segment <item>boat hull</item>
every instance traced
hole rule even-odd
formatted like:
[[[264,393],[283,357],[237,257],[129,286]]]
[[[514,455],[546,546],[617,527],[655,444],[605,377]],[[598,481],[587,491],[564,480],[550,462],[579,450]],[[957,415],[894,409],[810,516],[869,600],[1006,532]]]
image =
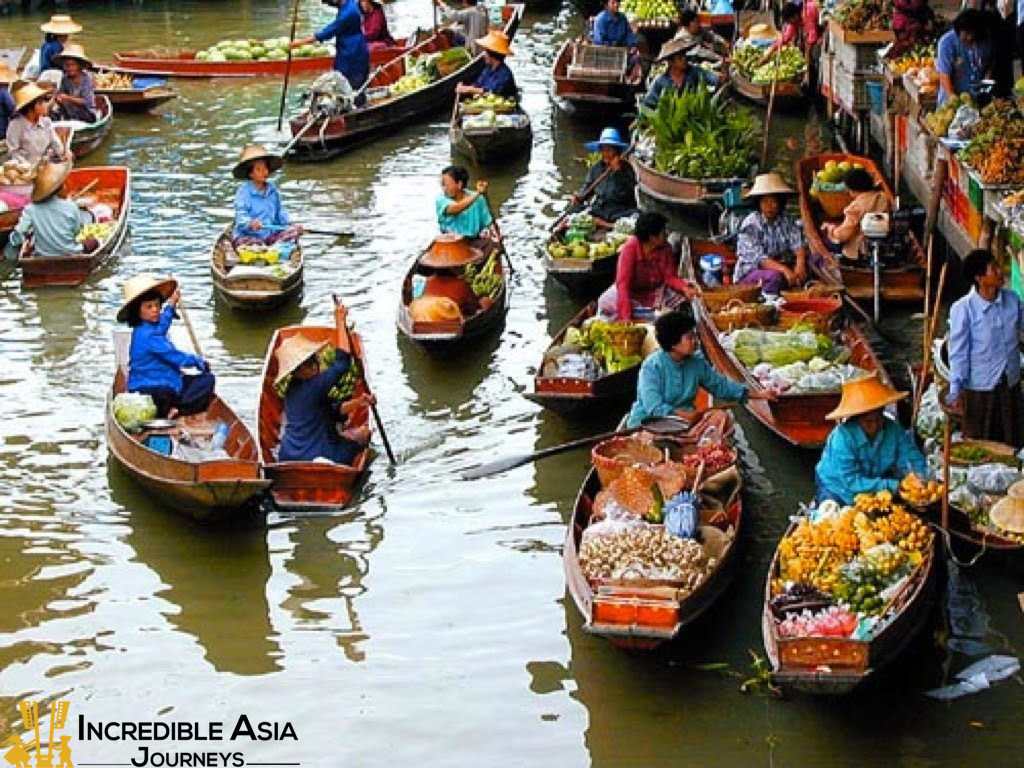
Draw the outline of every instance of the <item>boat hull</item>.
[[[228,226],[217,239],[212,251],[210,268],[213,285],[217,295],[232,308],[251,311],[273,309],[295,299],[301,292],[303,284],[304,260],[301,245],[297,244],[291,255],[290,261],[295,270],[286,276],[262,275],[232,276],[232,271],[225,268],[225,255],[234,250],[231,241],[232,226]]]
[[[730,71],[730,84],[735,92],[747,100],[763,107],[767,107],[771,98],[771,86],[755,84],[740,72],[737,67],[733,66]],[[799,84],[791,82],[780,82],[776,84],[773,105],[773,109],[784,111],[792,110],[807,106],[809,101],[803,93]]]
[[[152,86],[144,89],[116,89],[96,90],[97,94],[108,98],[115,112],[134,113],[140,113],[149,111],[176,98],[178,94],[172,88],[164,86]]]
[[[573,41],[565,42],[556,59],[552,71],[552,95],[558,107],[569,114],[592,115],[604,115],[623,111],[635,107],[636,97],[642,87],[642,69],[638,66],[625,78],[621,80],[574,78],[569,76],[569,66],[572,60],[573,50]]]

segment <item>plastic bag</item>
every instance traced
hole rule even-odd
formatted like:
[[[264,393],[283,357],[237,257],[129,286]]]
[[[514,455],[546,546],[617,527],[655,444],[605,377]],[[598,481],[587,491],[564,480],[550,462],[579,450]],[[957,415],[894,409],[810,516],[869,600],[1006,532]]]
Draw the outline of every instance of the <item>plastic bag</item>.
[[[979,466],[972,467],[968,470],[967,482],[974,490],[988,493],[1005,494],[1010,485],[1022,478],[1019,472],[1002,464],[984,464]]]
[[[157,408],[151,396],[143,393],[120,393],[114,399],[112,405],[115,418],[122,427],[130,431],[138,429],[143,422],[156,418],[157,414]]]
[[[1016,657],[997,655],[993,655],[971,665],[957,674],[958,683],[930,690],[925,695],[938,700],[951,700],[986,689],[992,684],[1016,674],[1020,669],[1020,662]]]
[[[947,136],[952,139],[961,140],[969,140],[973,133],[973,129],[980,119],[980,115],[977,109],[969,105],[964,105],[959,107],[951,123],[947,132]]]
[[[689,539],[699,539],[700,516],[694,496],[688,492],[682,492],[665,502],[664,512],[664,526],[668,532],[680,538]]]
[[[927,389],[922,397],[915,426],[918,434],[923,438],[937,438],[941,437],[945,416],[940,407],[937,386],[933,382]]]

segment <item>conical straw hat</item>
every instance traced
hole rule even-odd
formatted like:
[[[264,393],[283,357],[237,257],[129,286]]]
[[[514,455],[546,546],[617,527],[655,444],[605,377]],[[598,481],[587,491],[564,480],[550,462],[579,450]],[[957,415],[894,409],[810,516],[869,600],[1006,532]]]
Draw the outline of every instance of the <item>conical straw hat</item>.
[[[513,55],[510,49],[509,38],[504,32],[498,31],[489,31],[485,37],[475,40],[478,46],[496,54],[506,57]]]
[[[64,60],[71,58],[76,59],[81,63],[83,67],[92,69],[93,63],[86,54],[83,46],[75,43],[69,43],[58,56],[54,57],[54,61],[59,62],[63,65]]]
[[[47,97],[49,94],[33,82],[24,80],[18,80],[11,87],[11,94],[15,103],[15,109],[20,112],[24,108],[41,97]]]
[[[275,387],[279,385],[285,377],[291,374],[304,363],[329,344],[325,341],[317,342],[298,334],[284,340],[275,352],[275,358],[278,364],[278,371],[275,380]]]
[[[989,513],[989,518],[992,524],[1004,531],[1012,533],[1024,533],[1024,499],[1008,496],[995,503]]]
[[[428,250],[420,259],[421,265],[433,268],[454,268],[468,265],[482,259],[484,254],[480,250],[473,248],[463,236],[455,233],[442,233],[436,237]]]
[[[752,187],[744,196],[748,198],[758,197],[768,195],[794,195],[796,191],[789,187],[778,173],[758,174]]]
[[[46,33],[61,35],[66,35],[75,34],[82,31],[83,27],[72,19],[70,15],[52,15],[49,21],[40,26],[40,30]]]
[[[38,166],[31,193],[31,202],[38,203],[44,201],[59,190],[68,176],[72,167],[72,162],[55,163],[43,162]]]
[[[151,290],[155,290],[166,300],[178,289],[178,282],[172,277],[162,277],[148,273],[142,273],[129,279],[123,286],[124,301],[116,316],[117,322],[126,322],[129,308],[132,303]]]
[[[897,391],[879,380],[878,373],[874,371],[871,375],[848,381],[843,383],[840,403],[836,409],[826,415],[826,419],[839,420],[867,413],[896,402],[906,397],[906,393]]]
[[[283,164],[282,158],[268,150],[263,146],[258,144],[254,144],[245,146],[238,161],[234,167],[232,173],[235,178],[241,180],[248,180],[249,164],[261,159],[266,162],[268,169],[272,172],[281,168]]]

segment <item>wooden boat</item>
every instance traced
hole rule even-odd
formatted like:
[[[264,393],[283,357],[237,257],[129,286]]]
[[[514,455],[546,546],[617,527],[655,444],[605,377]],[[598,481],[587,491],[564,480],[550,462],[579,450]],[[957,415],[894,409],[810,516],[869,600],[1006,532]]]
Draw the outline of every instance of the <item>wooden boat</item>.
[[[457,98],[453,110],[452,119],[449,131],[449,139],[452,150],[465,156],[477,165],[501,164],[513,159],[531,147],[533,134],[529,116],[518,105],[512,113],[496,115],[497,124],[488,126],[467,126],[465,119],[468,115],[462,108],[463,101]]]
[[[141,113],[149,111],[167,102],[177,98],[177,92],[168,85],[151,85],[146,87],[127,89],[100,89],[96,91],[97,96],[102,95],[109,100],[115,112]]]
[[[77,161],[81,159],[99,147],[110,132],[113,125],[113,107],[108,97],[97,94],[96,103],[97,121],[90,124],[84,124],[76,121],[69,148]],[[59,129],[69,127],[68,121],[54,121],[54,126]]]
[[[734,178],[706,179],[701,180],[687,179],[660,172],[635,153],[629,158],[635,170],[639,190],[648,196],[666,205],[685,209],[695,206],[720,201],[725,190],[729,187],[746,183],[745,179]]]
[[[599,410],[605,413],[616,408],[624,410],[635,398],[640,365],[616,373],[604,375],[597,379],[589,379],[543,374],[547,358],[546,353],[534,378],[534,392],[523,393],[526,398],[544,407],[563,415],[576,416],[591,414]],[[587,320],[595,315],[597,310],[597,302],[592,302],[572,318],[567,325],[554,338],[548,348],[550,350],[562,345],[565,340],[566,332],[571,328],[578,328]]]
[[[627,73],[623,64],[623,73],[617,75],[606,70],[584,70],[579,73],[570,73],[576,42],[568,41],[563,46],[555,60],[552,72],[552,94],[557,105],[564,111],[572,113],[599,113],[603,114],[635,108],[636,97],[643,87],[643,70],[638,60]]]
[[[728,476],[713,494],[703,485],[701,493],[714,498],[720,510],[711,524],[720,531],[732,530],[732,537],[720,553],[716,565],[691,594],[681,600],[677,598],[676,588],[669,583],[635,580],[635,586],[622,579],[606,584],[592,584],[580,567],[579,554],[583,533],[589,522],[594,502],[601,487],[597,471],[590,469],[576,499],[572,518],[563,547],[563,565],[568,589],[584,621],[584,631],[604,638],[617,647],[636,650],[649,650],[676,638],[683,629],[712,606],[730,584],[738,562],[736,545],[743,528],[742,481],[736,469],[726,471]]]
[[[232,228],[230,224],[218,238],[212,249],[210,269],[215,291],[227,304],[237,309],[258,310],[271,309],[289,301],[302,291],[304,263],[301,245],[296,243],[282,269],[275,273],[274,267],[250,267],[237,263],[237,254],[232,243]]]
[[[494,253],[494,271],[501,276],[501,284],[497,294],[488,300],[481,300],[479,308],[474,314],[461,320],[423,322],[413,320],[408,307],[413,299],[413,276],[425,274],[425,269],[420,264],[420,254],[412,260],[402,284],[397,323],[401,332],[411,340],[432,351],[454,351],[464,346],[466,342],[493,332],[503,325],[508,305],[508,288],[504,262],[506,256],[503,243],[496,235],[492,229],[482,233],[480,238],[471,242],[472,246],[483,251],[488,258]]]
[[[19,208],[12,210],[8,210],[0,213],[0,245],[5,244],[11,231],[16,227],[21,215],[23,208]]]
[[[28,239],[22,246],[18,261],[22,271],[22,283],[28,287],[51,286],[73,287],[80,284],[119,249],[127,234],[131,197],[130,169],[123,166],[80,168],[72,169],[63,188],[72,194],[97,180],[96,184],[88,194],[113,208],[115,217],[109,237],[91,254],[69,254],[56,257],[35,256],[32,238]]]
[[[729,81],[734,90],[742,97],[760,106],[767,107],[771,96],[771,85],[759,85],[754,83],[745,76],[739,68],[734,65],[730,67]],[[799,83],[791,81],[781,81],[776,84],[773,108],[784,111],[804,107],[808,104],[808,100],[803,93]]]
[[[936,592],[937,580],[933,543],[904,590],[896,595],[886,615],[892,617],[877,634],[867,640],[835,637],[785,638],[779,636],[770,605],[772,580],[778,575],[779,554],[777,549],[773,558],[766,584],[762,620],[762,631],[765,650],[773,670],[773,679],[782,685],[813,694],[847,694],[872,674],[895,659],[916,635],[928,619]],[[791,523],[785,535],[791,535],[797,523]]]
[[[362,451],[351,465],[320,461],[298,462],[283,462],[275,460],[283,429],[283,402],[274,387],[277,371],[276,350],[286,339],[297,334],[315,341],[325,341],[339,347],[335,326],[289,326],[277,330],[271,339],[263,365],[261,389],[257,412],[257,426],[259,441],[259,452],[266,476],[272,483],[271,496],[277,508],[299,511],[329,511],[343,508],[351,501],[358,483],[366,474],[373,452],[368,448]],[[368,408],[351,414],[349,423],[352,427],[368,424]],[[357,333],[352,332],[357,358],[362,365],[363,353],[361,341]],[[364,381],[360,380],[355,391],[356,396],[366,393]],[[339,346],[349,352],[347,339],[342,339]]]
[[[825,245],[820,226],[827,221],[837,222],[841,219],[827,219],[821,207],[810,194],[815,174],[829,161],[858,163],[868,171],[890,199],[894,199],[893,192],[878,167],[870,158],[840,153],[823,153],[803,158],[797,162],[797,186],[801,213],[811,253],[822,256],[823,267],[815,270],[820,280],[842,284],[851,297],[858,300],[872,300],[874,296],[874,272],[870,266],[851,266],[837,261],[836,256]],[[882,299],[893,302],[923,302],[925,290],[925,271],[922,265],[924,257],[916,238],[911,234],[911,248],[906,263],[899,266],[885,266],[882,272]]]
[[[109,453],[143,488],[180,513],[202,522],[226,521],[239,516],[242,507],[254,501],[271,484],[261,474],[256,442],[250,430],[224,401],[215,395],[205,413],[178,418],[175,428],[145,431],[137,435],[127,432],[114,417],[113,402],[115,396],[125,391],[130,330],[117,330],[115,334],[115,352],[118,362],[113,384],[107,396],[105,427]],[[150,435],[166,435],[176,444],[186,434],[205,442],[213,435],[219,421],[229,426],[229,432],[224,448],[229,457],[191,460],[161,453],[147,446],[146,441]]]
[[[574,297],[584,299],[595,298],[615,281],[619,252],[599,259],[560,257],[556,258],[546,249],[543,256],[544,269],[550,277],[560,284]],[[556,234],[549,240],[549,245],[561,242]]]
[[[172,78],[254,77],[265,76],[283,77],[287,68],[287,60],[243,61],[227,61],[221,62],[201,61],[196,58],[197,50],[175,51],[152,50],[140,51],[118,52],[114,54],[114,64],[103,68],[129,74],[150,75]],[[333,67],[334,55],[310,57],[293,57],[290,71],[294,74],[327,71]],[[414,37],[409,39],[396,39],[396,46],[369,51],[371,69],[403,55],[414,42]]]
[[[484,67],[483,55],[479,54],[462,67],[418,90],[396,96],[390,95],[389,87],[404,75],[410,58],[455,48],[453,32],[442,28],[423,42],[410,49],[408,55],[392,60],[375,71],[366,85],[367,105],[341,114],[321,116],[307,110],[290,119],[289,123],[294,143],[292,151],[297,159],[321,160],[337,156],[358,145],[372,141],[387,133],[401,129],[413,122],[450,106],[454,99],[457,85],[474,81]],[[506,5],[502,7],[505,33],[512,39],[522,17],[523,5]]]
[[[822,447],[835,424],[824,416],[838,406],[841,392],[829,392],[782,393],[775,401],[749,399],[745,405],[750,414],[771,431],[791,444],[804,448]],[[693,304],[698,325],[698,333],[705,356],[718,372],[757,391],[763,388],[747,366],[721,344],[719,333],[711,318],[711,313],[701,300]],[[869,372],[877,371],[883,381],[889,382],[888,376],[875,354],[863,330],[858,326],[850,323],[840,332],[840,340],[851,352],[850,363]],[[735,255],[729,247],[720,244],[690,239],[684,247],[680,263],[680,272],[684,277],[699,282],[699,271],[697,267],[701,255],[712,252],[722,255],[728,270],[735,261]]]

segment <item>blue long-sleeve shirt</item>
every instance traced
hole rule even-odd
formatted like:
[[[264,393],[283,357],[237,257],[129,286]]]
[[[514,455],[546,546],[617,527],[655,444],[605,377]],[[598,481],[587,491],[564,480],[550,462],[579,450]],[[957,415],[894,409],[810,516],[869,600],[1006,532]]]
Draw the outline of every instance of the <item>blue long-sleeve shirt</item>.
[[[677,409],[693,410],[698,389],[703,388],[718,399],[746,402],[749,393],[746,387],[723,376],[713,369],[701,353],[697,352],[680,362],[674,361],[666,350],[659,349],[644,360],[641,366],[637,389],[637,398],[628,415],[627,427],[637,427],[644,419],[669,416]]]
[[[1024,310],[1020,299],[1014,292],[1001,289],[993,302],[986,301],[974,287],[968,294],[955,302],[950,310],[950,325],[948,351],[951,377],[948,401],[953,402],[965,389],[984,392],[993,390],[1005,372],[1009,386],[1015,386],[1020,380],[1021,371],[1019,346],[1024,324]]]
[[[348,370],[351,363],[351,356],[343,350],[339,349],[333,364],[310,379],[292,378],[285,396],[285,410],[286,424],[278,452],[278,461],[310,461],[320,456],[336,462],[347,463],[352,459],[352,444],[343,440],[335,430],[335,415],[327,396],[330,390]]]
[[[657,107],[658,102],[665,91],[675,89],[680,91],[684,89],[701,87],[705,85],[717,85],[719,81],[718,76],[698,66],[691,65],[688,69],[681,85],[677,87],[675,83],[667,72],[662,73],[655,79],[643,100],[644,106],[653,109]]]
[[[129,392],[166,388],[180,394],[182,389],[182,367],[205,368],[205,363],[201,357],[178,350],[166,337],[174,316],[174,308],[168,303],[162,309],[159,319],[156,323],[143,322],[133,330],[130,347],[128,380],[127,388]]]
[[[815,472],[822,496],[841,500],[845,504],[852,504],[855,496],[861,493],[873,493],[883,490],[896,491],[903,476],[912,472],[923,478],[929,474],[925,459],[906,431],[892,419],[883,416],[882,426],[872,441],[868,439],[856,419],[852,418],[834,428],[827,440]]]
[[[634,47],[637,43],[637,39],[630,26],[628,20],[624,14],[619,12],[613,14],[604,9],[597,17],[594,24],[592,36],[592,42],[596,45],[627,47]]]
[[[336,53],[333,68],[343,74],[353,88],[357,89],[363,85],[369,75],[369,49],[362,31],[362,17],[355,0],[342,0],[335,20],[317,32],[315,36],[320,43],[335,37]]]
[[[0,136],[6,136],[7,128],[10,121],[16,113],[15,104],[13,98],[10,93],[6,88],[0,88]]]
[[[267,227],[287,227],[290,223],[290,218],[283,207],[279,191],[274,183],[267,181],[265,189],[261,192],[252,181],[245,181],[237,190],[235,200],[235,223],[233,237],[246,236],[264,238],[273,233]],[[253,219],[259,220],[262,226],[261,230],[252,230],[249,225]]]
[[[504,97],[516,97],[518,92],[513,74],[507,64],[503,62],[497,67],[493,68],[486,65],[474,84],[488,92]]]
[[[59,56],[63,51],[64,46],[57,40],[50,40],[43,43],[40,49],[39,62],[40,72],[53,69],[59,70],[63,69],[60,64],[53,61],[54,57]]]

